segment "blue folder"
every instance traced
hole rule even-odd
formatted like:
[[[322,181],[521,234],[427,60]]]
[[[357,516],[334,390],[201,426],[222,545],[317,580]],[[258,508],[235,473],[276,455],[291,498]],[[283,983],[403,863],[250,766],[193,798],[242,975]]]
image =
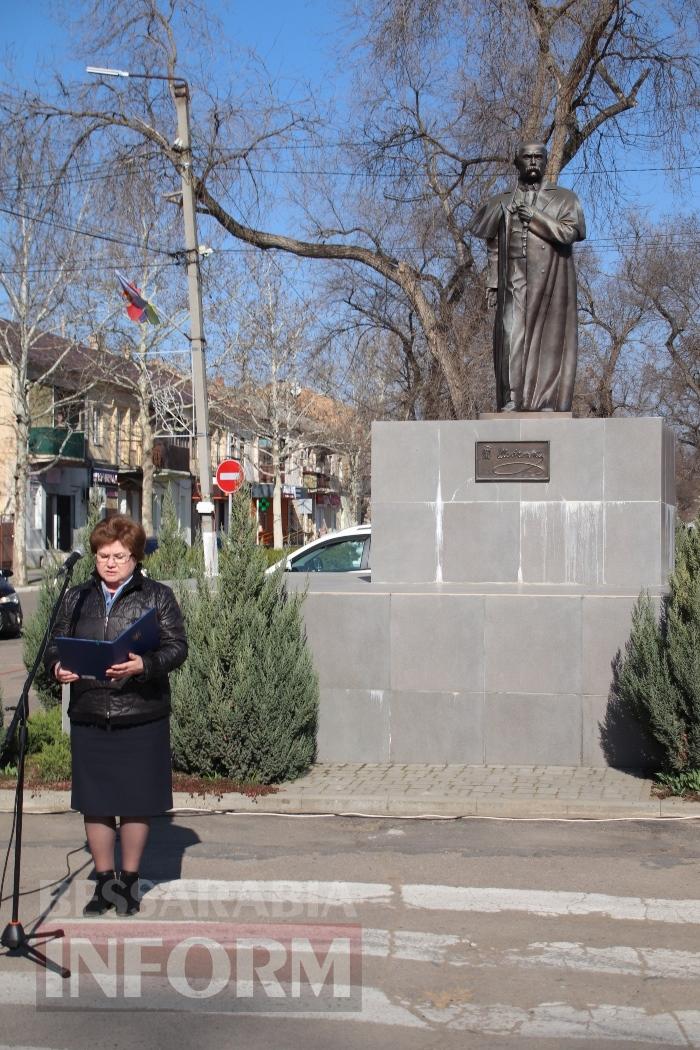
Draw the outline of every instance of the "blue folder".
[[[106,670],[115,664],[126,662],[130,651],[140,655],[159,648],[160,634],[156,610],[151,608],[115,639],[107,641],[58,636],[55,640],[62,668],[69,670],[83,678],[106,680]]]

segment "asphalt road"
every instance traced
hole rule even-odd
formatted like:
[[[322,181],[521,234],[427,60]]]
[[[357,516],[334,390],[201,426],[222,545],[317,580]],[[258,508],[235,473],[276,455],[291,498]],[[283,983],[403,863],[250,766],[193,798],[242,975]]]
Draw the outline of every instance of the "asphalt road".
[[[0,641],[0,686],[3,702],[6,708],[15,704],[20,694],[26,678],[26,672],[22,659],[23,639],[2,637]],[[25,622],[35,613],[38,599],[38,591],[34,589],[26,590],[22,589],[19,593]],[[30,713],[39,705],[34,693],[30,692]]]
[[[298,1050],[329,1048],[533,1048],[700,1046],[700,902],[697,898],[700,845],[697,821],[530,822],[499,820],[430,821],[191,814],[156,820],[143,869],[146,893],[139,919],[77,922],[90,868],[78,815],[27,816],[20,919],[29,930],[43,912],[45,928],[64,927],[68,937],[50,947],[56,958],[74,968],[71,980],[45,979],[30,961],[0,953],[0,1046],[47,1048],[179,1046]],[[109,939],[130,944],[130,983],[122,981],[119,957],[108,955]],[[0,816],[0,838],[7,840],[11,817]],[[182,980],[174,961],[181,962],[190,950]],[[98,978],[95,952],[101,952],[104,973]],[[315,951],[316,971],[309,964],[308,949]]]

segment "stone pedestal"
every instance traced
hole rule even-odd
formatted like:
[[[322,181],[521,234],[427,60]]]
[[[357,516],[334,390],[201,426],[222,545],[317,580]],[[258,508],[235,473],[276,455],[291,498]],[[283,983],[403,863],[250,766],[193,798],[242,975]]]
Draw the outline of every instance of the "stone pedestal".
[[[644,765],[642,740],[633,723],[602,736],[614,658],[628,637],[632,606],[643,588],[661,600],[673,562],[675,499],[673,435],[660,419],[579,420],[542,416],[451,422],[374,424],[373,445],[371,581],[316,581],[306,603],[306,621],[322,684],[318,757],[336,761],[585,765]],[[549,442],[550,481],[475,481],[476,443]]]
[[[675,512],[674,437],[661,419],[560,419],[544,413],[533,419],[502,416],[489,420],[424,423],[376,423],[373,432],[372,467],[372,581],[383,583],[466,583],[604,586],[634,590],[665,586],[672,565]],[[477,442],[550,442],[550,482],[479,482],[475,480],[475,448]]]

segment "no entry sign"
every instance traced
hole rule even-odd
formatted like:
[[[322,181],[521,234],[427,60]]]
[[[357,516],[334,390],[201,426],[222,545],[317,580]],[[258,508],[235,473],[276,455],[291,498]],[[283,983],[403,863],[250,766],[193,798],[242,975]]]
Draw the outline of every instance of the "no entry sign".
[[[244,480],[244,471],[241,463],[233,459],[226,459],[219,464],[216,473],[216,482],[220,490],[225,493],[234,493],[242,484]]]

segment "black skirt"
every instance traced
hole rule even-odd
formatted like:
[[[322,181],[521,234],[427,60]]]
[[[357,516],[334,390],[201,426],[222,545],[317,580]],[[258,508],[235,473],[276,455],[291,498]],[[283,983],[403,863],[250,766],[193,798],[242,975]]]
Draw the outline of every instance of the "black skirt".
[[[79,723],[71,723],[72,775],[71,807],[89,816],[155,816],[173,808],[169,718],[165,717],[149,723],[118,728],[107,728]]]

